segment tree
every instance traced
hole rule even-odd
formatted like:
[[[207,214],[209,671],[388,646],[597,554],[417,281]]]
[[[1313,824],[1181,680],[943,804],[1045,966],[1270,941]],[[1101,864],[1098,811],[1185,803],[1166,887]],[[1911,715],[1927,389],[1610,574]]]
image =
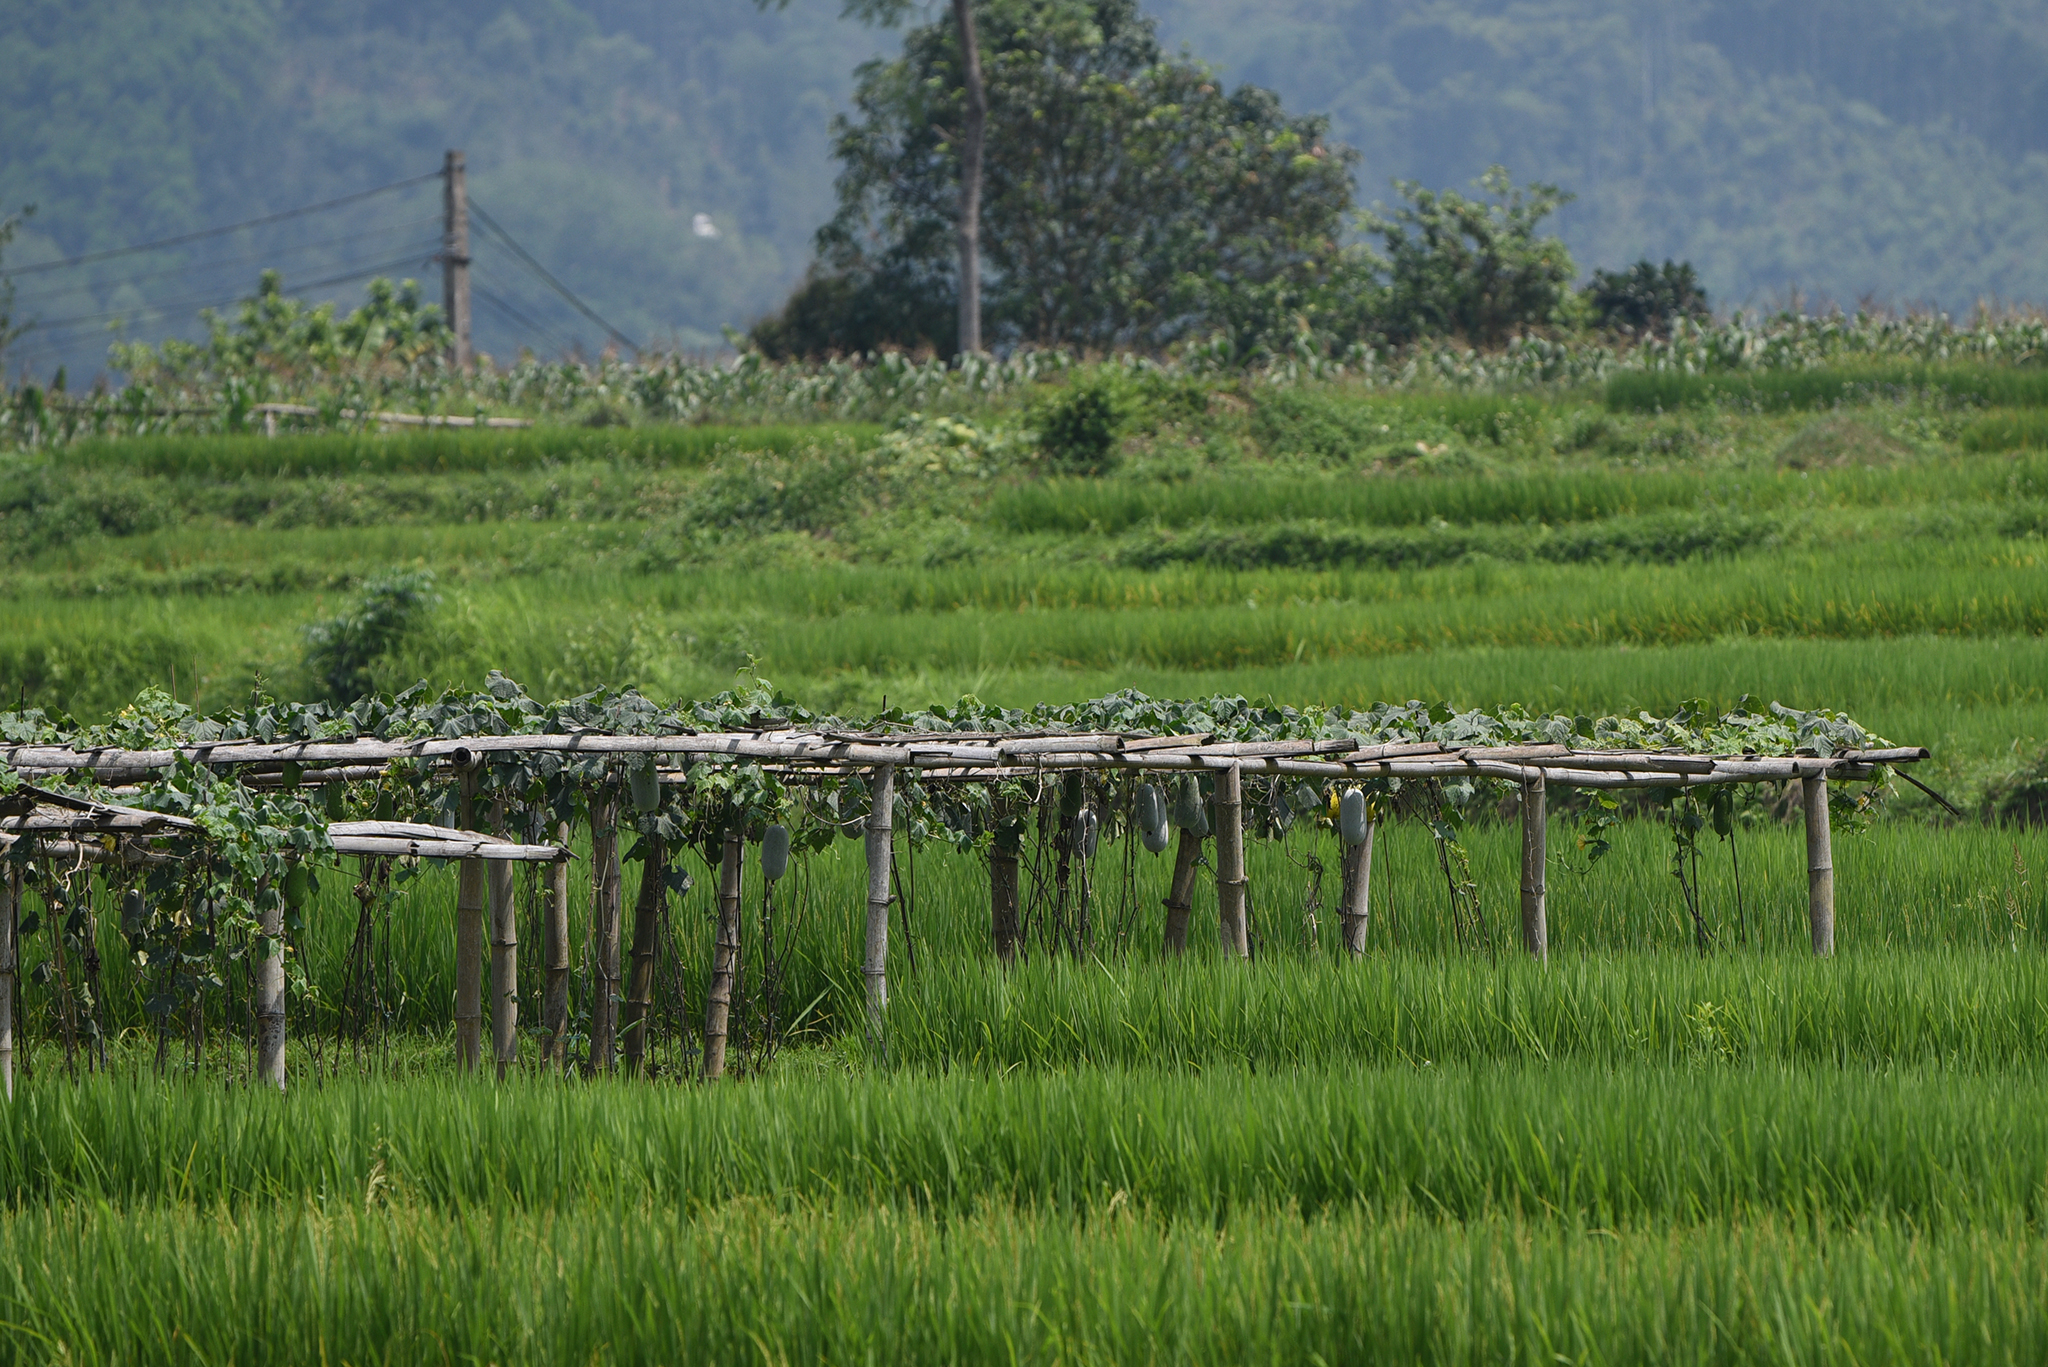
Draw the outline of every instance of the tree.
[[[1556,320],[1576,268],[1560,239],[1536,236],[1541,221],[1573,198],[1557,187],[1539,182],[1517,189],[1504,167],[1495,165],[1477,183],[1491,199],[1471,199],[1452,191],[1430,191],[1411,181],[1396,181],[1396,188],[1409,203],[1390,217],[1367,214],[1362,225],[1384,237],[1388,276],[1387,294],[1379,310],[1382,335],[1396,344],[1433,334],[1459,334],[1474,346],[1497,346],[1518,330]]]
[[[987,104],[972,0],[951,0],[952,33],[963,93],[962,117],[955,131],[944,135],[958,144],[959,172],[955,217],[957,261],[957,309],[956,342],[958,350],[971,353],[982,350],[980,267],[980,219]],[[913,9],[913,0],[845,0],[841,16],[877,26],[893,26]],[[827,302],[819,296],[847,295],[846,283],[816,282],[809,302]],[[790,0],[755,0],[759,8],[785,9]]]
[[[1678,319],[1706,319],[1710,313],[1707,294],[1690,262],[1676,264],[1667,258],[1660,269],[1645,257],[1623,273],[1596,269],[1583,292],[1596,324],[1637,335],[1666,334]]]
[[[1248,86],[1226,94],[1210,70],[1186,58],[1167,59],[1133,0],[982,0],[979,21],[985,76],[988,157],[982,179],[981,255],[988,269],[982,307],[988,331],[1012,340],[1086,348],[1155,347],[1215,326],[1252,295],[1289,296],[1313,285],[1346,260],[1340,246],[1354,154],[1326,144],[1324,120],[1289,116],[1272,93]],[[950,214],[968,170],[949,130],[968,120],[969,88],[952,25],[944,21],[907,33],[902,56],[862,67],[851,114],[834,123],[840,210],[818,235],[820,264],[780,317],[755,330],[756,342],[779,354],[938,339],[867,334],[870,325],[936,314],[937,300],[957,286],[945,250]]]

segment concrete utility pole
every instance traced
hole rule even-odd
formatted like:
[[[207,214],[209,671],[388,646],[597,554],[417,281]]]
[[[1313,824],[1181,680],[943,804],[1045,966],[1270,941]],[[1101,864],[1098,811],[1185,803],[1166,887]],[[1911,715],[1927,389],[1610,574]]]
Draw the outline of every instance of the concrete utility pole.
[[[444,164],[444,239],[441,257],[444,280],[444,313],[453,336],[450,352],[451,365],[466,371],[472,362],[469,267],[471,262],[465,176],[465,160],[462,150],[449,149]]]

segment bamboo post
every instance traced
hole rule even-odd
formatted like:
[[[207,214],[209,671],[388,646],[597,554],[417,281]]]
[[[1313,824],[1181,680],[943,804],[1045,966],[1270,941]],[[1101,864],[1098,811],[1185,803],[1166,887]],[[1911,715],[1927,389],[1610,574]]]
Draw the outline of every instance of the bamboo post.
[[[14,1092],[14,995],[17,967],[17,929],[19,916],[20,882],[19,868],[10,865],[0,880],[0,1086],[4,1086],[5,1099],[11,1102]]]
[[[542,1024],[546,1035],[546,1064],[559,1070],[565,1066],[568,1017],[568,992],[571,967],[569,935],[569,862],[565,859],[548,867],[549,893],[544,926],[544,953],[545,971]],[[557,828],[558,843],[566,847],[570,839],[570,824],[564,820]]]
[[[1522,843],[1520,897],[1523,942],[1526,950],[1539,961],[1547,961],[1547,886],[1546,879],[1547,843],[1546,782],[1540,770],[1522,782]]]
[[[286,1087],[286,1046],[285,979],[282,942],[284,906],[281,896],[270,900],[272,904],[260,912],[258,925],[262,951],[256,965],[254,992],[254,1011],[257,1027],[258,1077],[262,1083],[283,1091]]]
[[[1240,958],[1249,958],[1247,915],[1247,883],[1244,866],[1241,769],[1233,763],[1219,771],[1214,804],[1216,813],[1217,867],[1216,872],[1220,933],[1225,953]]]
[[[1013,833],[998,830],[990,849],[991,913],[993,941],[999,960],[1005,964],[1013,963],[1017,957],[1021,935],[1019,849]]]
[[[1182,827],[1177,834],[1175,861],[1167,897],[1164,902],[1166,913],[1164,947],[1167,953],[1178,956],[1185,952],[1196,870],[1200,861],[1203,838],[1192,830]]]
[[[1835,901],[1827,779],[1823,771],[1801,779],[1809,879],[1809,912],[1813,952],[1818,956],[1830,956],[1834,951]]]
[[[636,901],[634,926],[621,1033],[627,1073],[641,1072],[646,1059],[647,1016],[651,1005],[660,918],[666,895],[667,856],[666,843],[659,836],[648,836],[643,873]]]
[[[460,862],[456,916],[456,983],[454,1017],[456,1059],[460,1069],[466,1072],[477,1067],[480,1047],[485,895],[485,874],[482,859],[465,859]],[[465,830],[474,829],[475,772],[474,768],[462,774],[457,826]]]
[[[511,860],[486,860],[490,922],[490,977],[492,1030],[497,1078],[502,1081],[517,1058],[518,983],[517,978],[517,932],[514,867]]]
[[[1370,820],[1365,829],[1365,838],[1360,844],[1344,846],[1342,868],[1343,903],[1341,921],[1344,945],[1352,956],[1362,956],[1366,953],[1369,924],[1369,901],[1371,868],[1375,829]]]
[[[703,1075],[708,1081],[723,1077],[729,1032],[731,996],[739,973],[742,941],[742,908],[743,832],[735,827],[726,831],[721,851],[718,896],[718,915],[706,1016]]]
[[[887,980],[886,967],[891,879],[894,766],[885,764],[874,767],[871,780],[871,812],[866,826],[865,850],[868,873],[867,914],[863,966],[871,1028],[880,1039],[887,1002]]]
[[[618,832],[619,803],[615,794],[608,794],[591,807],[592,837],[593,893],[592,900],[593,978],[591,1006],[590,1067],[593,1072],[610,1072],[614,1061],[618,999],[620,920],[622,905],[622,876]]]

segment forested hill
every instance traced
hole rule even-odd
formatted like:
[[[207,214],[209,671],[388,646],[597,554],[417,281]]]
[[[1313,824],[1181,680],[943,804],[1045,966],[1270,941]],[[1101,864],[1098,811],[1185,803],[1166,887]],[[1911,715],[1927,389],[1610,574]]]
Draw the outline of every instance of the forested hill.
[[[434,170],[445,146],[466,148],[477,198],[534,254],[634,338],[705,346],[772,307],[800,273],[832,197],[825,129],[858,61],[894,41],[839,20],[832,0],[805,0],[769,17],[742,0],[207,0],[13,0],[1,21],[10,76],[0,87],[0,203],[41,207],[7,258],[19,265],[235,221]],[[1582,266],[1669,255],[1694,259],[1718,302],[1771,301],[1794,287],[1846,303],[2048,299],[2048,0],[1707,0],[1436,0],[1158,0],[1162,36],[1242,79],[1276,87],[1293,109],[1330,111],[1337,136],[1361,149],[1360,200],[1383,198],[1394,176],[1462,187],[1495,160],[1578,192],[1561,225]],[[354,301],[356,283],[318,284],[372,265],[428,277],[438,190],[432,184],[166,256],[116,258],[79,275],[24,276],[16,312],[64,325],[18,347],[17,363],[90,365],[104,352],[103,314],[127,312],[133,336],[156,337],[280,265],[288,287]],[[478,245],[479,339],[488,349],[601,342],[598,333],[487,240]]]

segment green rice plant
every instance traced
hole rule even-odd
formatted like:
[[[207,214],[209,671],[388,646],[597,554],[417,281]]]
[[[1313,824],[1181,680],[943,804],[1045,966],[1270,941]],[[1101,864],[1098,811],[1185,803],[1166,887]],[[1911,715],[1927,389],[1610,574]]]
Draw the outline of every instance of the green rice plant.
[[[589,428],[555,427],[486,431],[443,429],[409,430],[386,434],[360,433],[284,434],[270,439],[257,435],[158,436],[147,439],[89,438],[63,448],[62,461],[67,466],[118,470],[158,477],[201,477],[215,480],[260,477],[419,474],[518,469],[588,462],[700,467],[722,450],[782,453],[843,440],[866,446],[879,436],[880,428],[866,424],[811,424],[798,426],[668,426]]]
[[[489,1084],[430,1077],[333,1081],[293,1096],[150,1078],[38,1083],[19,1090],[0,1138],[0,1193],[11,1211],[84,1203],[136,1210],[179,1204],[204,1209],[355,1200],[378,1189],[391,1204],[442,1210],[669,1208],[705,1214],[742,1200],[781,1209],[887,1207],[955,1217],[992,1205],[1083,1214],[1129,1207],[1157,1216],[1222,1222],[1267,1207],[1308,1213],[1410,1207],[1460,1221],[1514,1214],[1608,1228],[1779,1217],[1822,1225],[1899,1217],[1926,1231],[2010,1222],[2038,1228],[2048,1212],[2048,1130],[2041,1074],[2029,1067],[1985,1075],[1901,1065],[1882,1071],[1730,1064],[1723,1039],[1742,1030],[1740,1000],[1696,1005],[1673,1023],[1685,1034],[1671,1066],[1579,1062],[1475,1067],[1421,1056],[1386,1066],[1305,1071],[1216,1060],[1197,1072],[1082,1066],[1043,1072],[960,1067],[942,1074],[812,1072],[689,1091],[639,1082]]]
[[[1977,420],[1963,431],[1959,441],[1964,450],[1975,452],[1995,452],[2048,449],[2048,414],[2036,409],[2022,409],[1991,414]]]
[[[1982,364],[1923,364],[1888,362],[1843,367],[1691,373],[1675,370],[1620,371],[1608,378],[1605,397],[1612,411],[1655,412],[1710,405],[1765,412],[1826,408],[1885,400],[1925,398],[1952,403],[2037,407],[2048,404],[2048,368]]]
[[[1860,1067],[1942,1061],[1987,1068],[2025,1066],[2048,1042],[2034,1002],[2044,986],[2036,956],[1868,950],[1825,963],[1737,955],[1555,958],[1547,971],[1518,960],[1379,958],[1348,966],[1274,957],[1248,974],[1221,962],[1162,967],[1046,961],[1008,975],[980,962],[955,960],[894,985],[889,1058],[931,1066],[1054,1069],[1091,1066],[1329,1067],[1343,1060],[1385,1065],[1489,1059],[1686,1062],[1701,1054],[1757,1063],[1826,1062]]]
[[[0,1220],[0,1361],[191,1365],[228,1362],[527,1363],[1020,1363],[1399,1362],[1430,1365],[1580,1361],[1664,1367],[1779,1361],[1864,1365],[2039,1361],[2048,1351],[2048,1252],[2037,1231],[2010,1224],[1932,1236],[1891,1220],[1848,1229],[1776,1221],[1615,1231],[1508,1217],[1460,1225],[1413,1211],[1307,1219],[1281,1209],[1250,1214],[1225,1226],[1114,1215],[1089,1221],[1000,1210],[939,1222],[883,1211],[784,1214],[741,1207],[696,1220],[670,1210],[443,1214],[381,1209],[377,1187],[332,1202],[231,1214],[181,1210],[132,1216],[83,1205]]]

